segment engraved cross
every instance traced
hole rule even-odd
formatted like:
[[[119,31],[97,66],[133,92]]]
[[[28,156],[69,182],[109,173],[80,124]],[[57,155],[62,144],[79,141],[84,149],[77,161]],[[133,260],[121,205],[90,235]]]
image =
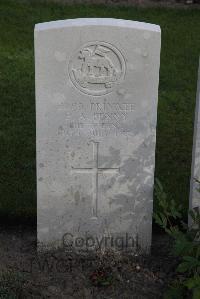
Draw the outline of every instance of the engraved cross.
[[[94,218],[97,218],[98,214],[98,190],[99,184],[98,182],[99,178],[99,174],[106,173],[108,174],[119,173],[120,169],[121,168],[103,168],[99,167],[99,142],[96,142],[92,141],[93,145],[93,155],[94,167],[84,168],[78,168],[72,167],[73,171],[80,174],[93,174],[93,196],[92,213]]]

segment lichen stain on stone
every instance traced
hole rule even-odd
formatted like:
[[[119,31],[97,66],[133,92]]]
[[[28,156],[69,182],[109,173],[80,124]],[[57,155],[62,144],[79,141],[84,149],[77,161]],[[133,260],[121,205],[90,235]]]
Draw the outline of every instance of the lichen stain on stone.
[[[106,156],[100,155],[99,160],[104,162],[102,163],[104,166],[105,167],[110,167],[116,165],[118,167],[119,167],[121,162],[120,151],[119,149],[116,149],[111,146],[109,149],[110,156]]]
[[[80,201],[80,195],[79,191],[76,191],[74,195],[75,203],[75,205],[78,205]]]
[[[73,195],[73,186],[70,187],[71,190],[70,191],[71,195]]]

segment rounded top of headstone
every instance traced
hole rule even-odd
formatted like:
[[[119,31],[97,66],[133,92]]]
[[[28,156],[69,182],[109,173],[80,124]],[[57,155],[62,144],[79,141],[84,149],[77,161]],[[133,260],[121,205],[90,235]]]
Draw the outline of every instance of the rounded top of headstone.
[[[111,18],[78,18],[76,19],[70,19],[55,21],[40,23],[36,24],[35,27],[35,31],[54,29],[57,29],[65,27],[86,26],[115,26],[129,28],[139,29],[143,30],[147,30],[156,32],[160,32],[160,26],[153,24],[142,22],[128,20]]]

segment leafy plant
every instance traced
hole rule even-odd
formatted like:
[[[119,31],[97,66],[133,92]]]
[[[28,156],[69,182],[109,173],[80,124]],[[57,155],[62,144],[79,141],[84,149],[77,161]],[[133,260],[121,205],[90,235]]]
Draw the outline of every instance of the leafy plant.
[[[113,277],[112,273],[110,269],[99,269],[95,271],[90,275],[90,277],[91,283],[96,286],[105,286],[103,287],[109,286],[111,285],[113,281]]]
[[[160,226],[172,237],[174,241],[173,248],[173,253],[181,260],[176,270],[182,275],[181,279],[175,281],[166,295],[166,298],[183,298],[183,293],[191,292],[194,299],[200,299],[200,212],[198,207],[196,207],[189,212],[192,221],[190,227],[180,219],[182,219],[182,209],[181,205],[177,205],[173,199],[169,200],[166,193],[164,191],[162,185],[159,180],[156,180],[155,187],[155,195],[158,202],[158,206],[157,210],[154,214],[154,218],[156,223]],[[181,223],[181,227],[177,223]]]

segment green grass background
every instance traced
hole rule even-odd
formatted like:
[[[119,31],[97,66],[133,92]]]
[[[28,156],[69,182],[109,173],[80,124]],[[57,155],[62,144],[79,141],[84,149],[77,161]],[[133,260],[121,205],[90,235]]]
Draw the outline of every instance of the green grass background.
[[[163,184],[166,192],[178,202],[183,204],[186,212],[188,206],[188,202],[194,115],[198,62],[198,58],[200,51],[200,10],[186,9],[146,8],[99,6],[91,5],[68,6],[60,4],[47,4],[36,1],[0,0],[0,136],[0,220],[7,221],[16,219],[21,222],[26,221],[32,222],[36,215],[36,180],[35,157],[35,110],[33,32],[35,23],[54,20],[81,17],[110,17],[134,20],[159,24],[162,30],[162,45],[160,79],[158,117],[156,161],[156,175]]]

